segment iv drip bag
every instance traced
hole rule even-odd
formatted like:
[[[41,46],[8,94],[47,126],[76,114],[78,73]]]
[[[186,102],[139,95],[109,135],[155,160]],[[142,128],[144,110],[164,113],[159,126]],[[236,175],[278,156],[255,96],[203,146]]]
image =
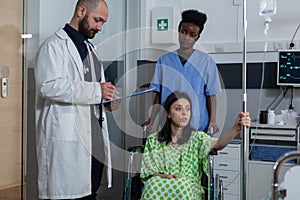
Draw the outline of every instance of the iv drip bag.
[[[269,22],[271,21],[271,16],[274,14],[276,14],[276,0],[260,0],[260,6],[259,15],[265,17],[265,20]]]

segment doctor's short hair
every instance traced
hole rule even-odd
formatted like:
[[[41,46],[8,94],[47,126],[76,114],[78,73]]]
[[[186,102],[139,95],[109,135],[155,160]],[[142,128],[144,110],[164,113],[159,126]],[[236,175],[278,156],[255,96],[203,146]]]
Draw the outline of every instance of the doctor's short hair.
[[[86,6],[88,10],[89,11],[90,11],[97,7],[98,5],[101,1],[105,3],[106,7],[107,6],[107,2],[106,4],[105,0],[78,0],[76,6],[75,10],[76,10],[81,6]]]
[[[200,35],[204,28],[204,24],[206,23],[207,19],[207,15],[204,13],[200,12],[196,10],[186,10],[181,13],[181,20],[178,26],[178,32],[180,32],[180,30],[182,23],[186,22],[187,23],[192,23],[196,25],[200,28],[199,32],[199,36]]]

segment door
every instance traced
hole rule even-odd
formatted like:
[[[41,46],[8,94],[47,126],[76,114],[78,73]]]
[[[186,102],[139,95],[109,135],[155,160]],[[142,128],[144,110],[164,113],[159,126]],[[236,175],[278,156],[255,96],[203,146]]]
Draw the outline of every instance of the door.
[[[22,115],[23,111],[22,106],[22,74],[23,70],[22,61],[22,41],[21,37],[22,29],[22,15],[23,1],[1,1],[0,4],[0,71],[1,86],[0,103],[0,184],[0,199],[21,199],[22,193],[23,171],[22,152]]]

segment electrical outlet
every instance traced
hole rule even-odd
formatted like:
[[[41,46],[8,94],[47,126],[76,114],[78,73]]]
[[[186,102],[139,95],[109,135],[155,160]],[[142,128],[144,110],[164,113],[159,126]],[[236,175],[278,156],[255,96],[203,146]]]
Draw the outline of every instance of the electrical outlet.
[[[220,53],[224,52],[224,45],[222,44],[216,44],[215,47],[215,51],[216,53]]]
[[[273,47],[275,51],[277,51],[281,49],[287,49],[287,42],[285,41],[274,41],[273,43]]]
[[[242,5],[243,1],[242,3],[242,0],[233,0],[233,4],[234,6],[238,6]]]
[[[5,77],[1,78],[1,88],[2,92],[0,93],[2,93],[2,97],[4,98],[7,97],[8,93],[8,82],[7,78],[3,78]]]

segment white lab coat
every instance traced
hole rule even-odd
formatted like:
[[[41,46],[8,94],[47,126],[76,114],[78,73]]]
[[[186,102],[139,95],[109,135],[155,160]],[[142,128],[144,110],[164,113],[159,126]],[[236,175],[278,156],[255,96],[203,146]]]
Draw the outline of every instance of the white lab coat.
[[[48,199],[77,198],[91,194],[91,123],[90,104],[98,104],[101,100],[101,88],[99,82],[88,82],[84,81],[83,66],[80,56],[74,44],[65,32],[61,29],[45,41],[38,51],[37,61],[35,70],[36,92],[36,119],[38,171],[38,178],[39,198]],[[106,157],[106,163],[108,170],[108,177],[109,187],[111,187],[111,158],[106,116],[103,111],[103,135]],[[103,67],[101,80],[105,82]]]

